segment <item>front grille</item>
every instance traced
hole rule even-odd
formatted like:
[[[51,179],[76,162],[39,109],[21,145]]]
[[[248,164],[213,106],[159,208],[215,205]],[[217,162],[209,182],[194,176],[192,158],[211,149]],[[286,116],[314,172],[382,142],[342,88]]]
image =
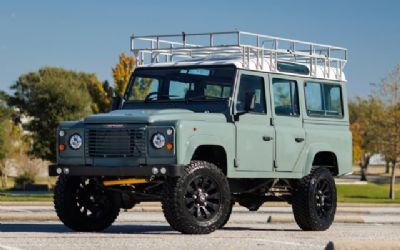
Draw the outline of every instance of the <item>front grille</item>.
[[[99,128],[97,129],[88,129],[85,131],[86,147],[86,155],[93,158],[95,157],[104,158],[115,158],[138,157],[144,155],[145,151],[145,137],[143,129],[133,128],[113,128],[109,129]]]

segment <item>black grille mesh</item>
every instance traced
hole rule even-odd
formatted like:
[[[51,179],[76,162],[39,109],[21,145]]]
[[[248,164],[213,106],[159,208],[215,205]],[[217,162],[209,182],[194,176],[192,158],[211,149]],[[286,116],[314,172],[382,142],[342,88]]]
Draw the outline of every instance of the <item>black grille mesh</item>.
[[[121,128],[112,128],[110,129],[87,129],[85,132],[86,145],[85,143],[86,154],[90,157],[111,158],[115,158],[138,157],[144,155],[145,149],[145,138],[143,129]]]

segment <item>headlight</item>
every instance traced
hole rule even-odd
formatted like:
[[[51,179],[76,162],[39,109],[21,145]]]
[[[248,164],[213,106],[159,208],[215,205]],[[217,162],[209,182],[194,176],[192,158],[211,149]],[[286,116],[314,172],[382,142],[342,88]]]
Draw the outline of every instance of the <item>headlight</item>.
[[[164,147],[165,143],[165,137],[164,135],[160,133],[157,133],[153,135],[152,139],[152,143],[155,148],[160,149],[163,147]]]
[[[82,138],[79,134],[75,134],[71,136],[69,140],[69,144],[72,149],[77,150],[82,146]]]

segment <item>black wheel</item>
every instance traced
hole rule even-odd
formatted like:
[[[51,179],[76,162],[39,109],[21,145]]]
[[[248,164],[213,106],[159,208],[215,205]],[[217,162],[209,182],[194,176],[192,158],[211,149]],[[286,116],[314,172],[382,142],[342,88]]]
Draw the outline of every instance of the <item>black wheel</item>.
[[[78,177],[74,177],[60,176],[55,186],[54,203],[56,212],[59,218],[65,225],[73,230],[78,231],[90,232],[91,231],[102,231],[111,225],[117,217],[119,213],[119,208],[113,205],[111,198],[99,187],[94,179],[90,179]]]
[[[162,204],[165,218],[174,229],[185,234],[205,234],[210,233],[221,227],[228,220],[231,203],[230,191],[228,182],[224,174],[214,164],[203,161],[192,161],[185,169],[185,173],[180,178],[168,178],[165,183]]]
[[[307,231],[322,231],[328,229],[332,223],[335,215],[337,202],[335,182],[330,172],[327,168],[320,167],[313,170],[310,174],[299,181],[294,191],[293,198],[292,207],[295,219],[300,228]]]

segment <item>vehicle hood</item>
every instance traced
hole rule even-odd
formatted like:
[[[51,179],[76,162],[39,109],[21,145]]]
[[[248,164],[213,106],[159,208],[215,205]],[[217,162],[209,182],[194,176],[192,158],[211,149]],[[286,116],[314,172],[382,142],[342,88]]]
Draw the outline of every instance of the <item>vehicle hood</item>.
[[[109,113],[106,113],[91,115],[85,118],[84,121],[86,123],[152,123],[160,121],[192,120],[204,121],[217,122],[226,122],[226,118],[223,114],[217,113],[197,113],[190,110],[184,109],[175,109],[153,110],[116,110]]]

